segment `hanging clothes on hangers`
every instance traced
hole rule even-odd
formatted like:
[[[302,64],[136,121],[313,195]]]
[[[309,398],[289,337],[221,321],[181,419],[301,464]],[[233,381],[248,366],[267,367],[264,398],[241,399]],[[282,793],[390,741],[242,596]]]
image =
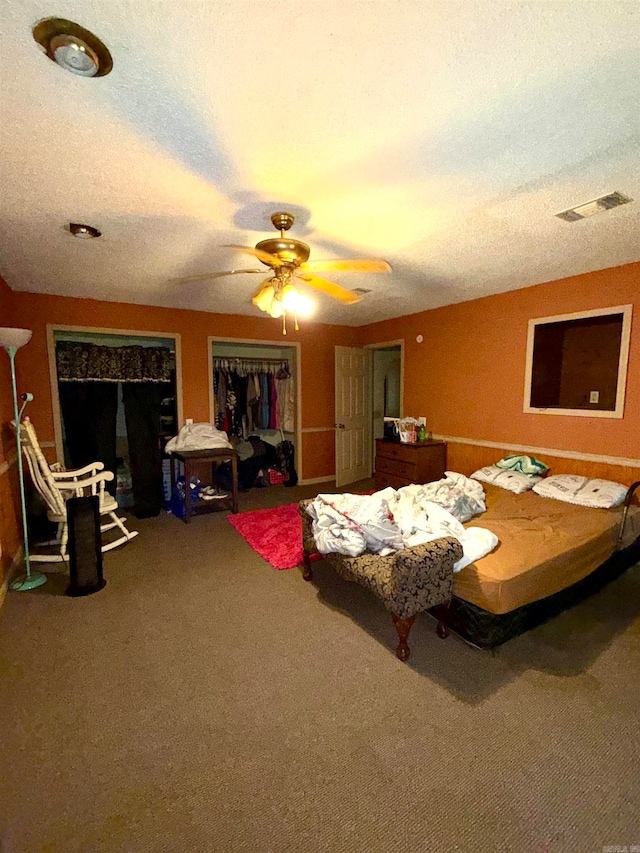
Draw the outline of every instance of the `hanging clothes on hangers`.
[[[277,372],[275,381],[277,394],[277,403],[280,428],[286,432],[293,432],[295,427],[295,395],[294,382],[289,372],[288,365]]]
[[[270,359],[215,358],[213,360],[214,373],[215,425],[229,434],[246,437],[253,431],[263,429],[278,429],[283,425],[278,386],[281,381],[291,383],[283,386],[289,396],[293,391],[293,382],[287,360]],[[295,408],[291,402],[288,406],[287,431],[293,431],[294,426],[293,415]]]

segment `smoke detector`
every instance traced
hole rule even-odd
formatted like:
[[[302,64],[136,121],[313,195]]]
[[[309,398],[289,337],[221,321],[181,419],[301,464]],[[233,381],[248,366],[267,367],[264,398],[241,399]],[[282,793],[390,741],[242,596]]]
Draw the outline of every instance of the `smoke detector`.
[[[632,201],[633,200],[617,191],[577,206],[571,209],[555,214],[559,218],[569,222],[577,221],[614,208]]]

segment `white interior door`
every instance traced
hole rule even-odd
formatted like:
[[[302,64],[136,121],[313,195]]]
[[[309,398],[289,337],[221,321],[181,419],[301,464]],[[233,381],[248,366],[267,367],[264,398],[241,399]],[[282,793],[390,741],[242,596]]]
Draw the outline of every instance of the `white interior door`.
[[[370,350],[365,349],[335,346],[335,444],[336,466],[336,486],[340,487],[371,476],[371,440],[370,429],[371,413],[370,390]]]

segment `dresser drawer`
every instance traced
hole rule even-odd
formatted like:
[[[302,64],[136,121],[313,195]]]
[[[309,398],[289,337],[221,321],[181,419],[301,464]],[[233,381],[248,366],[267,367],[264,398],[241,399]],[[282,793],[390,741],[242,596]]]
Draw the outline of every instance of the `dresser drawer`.
[[[376,471],[375,476],[375,484],[376,490],[380,490],[389,486],[396,490],[402,487],[410,484],[410,481],[400,477],[389,474]]]
[[[406,462],[401,459],[395,459],[382,456],[376,457],[375,469],[377,474],[378,472],[392,475],[403,478],[410,482],[414,482],[417,475],[417,467],[415,462]]]
[[[376,459],[381,458],[385,458],[389,459],[415,463],[415,446],[400,443],[377,441],[376,446]]]
[[[438,480],[443,477],[446,466],[446,443],[439,441],[430,441],[411,445],[381,440],[377,440],[375,465],[376,479],[376,487],[381,488],[388,485],[398,489],[401,485],[416,484],[422,484]]]

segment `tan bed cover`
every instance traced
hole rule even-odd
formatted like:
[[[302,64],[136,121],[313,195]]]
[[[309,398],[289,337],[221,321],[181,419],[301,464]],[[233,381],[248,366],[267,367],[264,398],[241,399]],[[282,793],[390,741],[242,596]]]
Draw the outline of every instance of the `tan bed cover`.
[[[493,613],[502,614],[555,593],[586,577],[608,558],[616,547],[623,507],[610,510],[586,508],[539,496],[531,491],[518,495],[490,484],[483,484],[486,494],[487,511],[464,525],[486,527],[498,536],[499,544],[493,552],[455,575],[453,594]],[[630,506],[627,519],[623,547],[632,543],[640,534],[640,506]]]

